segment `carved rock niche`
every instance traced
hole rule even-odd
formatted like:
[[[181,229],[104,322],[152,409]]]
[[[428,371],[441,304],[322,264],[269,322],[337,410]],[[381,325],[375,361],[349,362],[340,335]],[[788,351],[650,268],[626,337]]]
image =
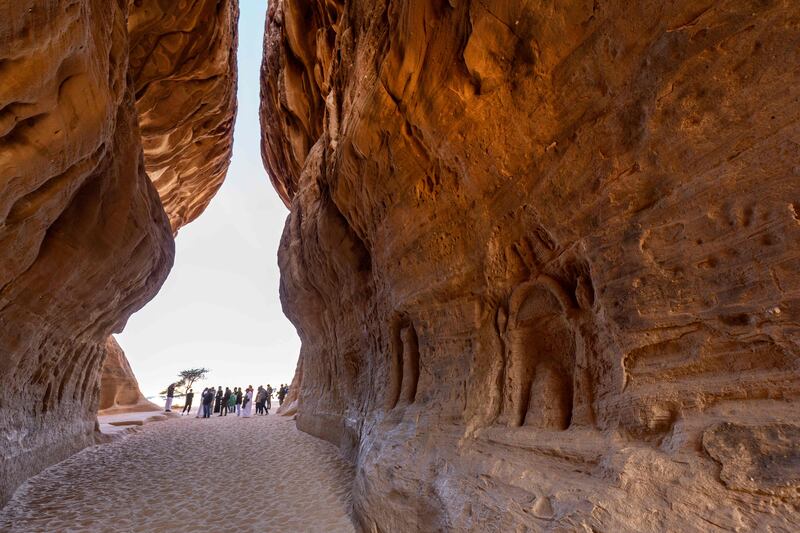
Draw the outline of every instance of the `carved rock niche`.
[[[417,334],[413,324],[408,319],[403,318],[393,321],[391,328],[392,338],[390,371],[388,393],[386,407],[388,411],[398,406],[405,406],[415,402],[419,377],[419,348]]]
[[[524,425],[549,430],[563,430],[569,427],[572,417],[576,340],[576,335],[569,320],[571,304],[558,283],[546,276],[540,276],[537,280],[521,284],[513,293],[509,302],[509,318],[505,336],[507,349],[504,403],[502,419],[510,426],[515,427]]]

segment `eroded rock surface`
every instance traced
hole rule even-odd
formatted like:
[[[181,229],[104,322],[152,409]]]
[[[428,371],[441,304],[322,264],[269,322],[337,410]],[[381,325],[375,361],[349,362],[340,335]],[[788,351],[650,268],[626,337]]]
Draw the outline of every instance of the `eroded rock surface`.
[[[339,444],[358,466],[354,510],[364,530],[606,530],[611,531],[800,528],[795,460],[800,386],[798,332],[800,316],[800,74],[800,5],[787,1],[568,2],[322,1],[278,0],[270,3],[262,75],[263,157],[277,191],[291,209],[279,253],[282,305],[301,336],[298,427]]]
[[[238,2],[207,0],[177,5],[171,0],[143,0],[131,4],[128,20],[130,40],[129,69],[133,78],[140,129],[147,173],[155,185],[174,232],[200,215],[221,186],[231,158],[236,104],[236,62]],[[112,408],[103,406],[102,398],[126,398],[116,409],[146,409],[159,408],[143,398],[123,351],[120,357],[109,357],[103,366],[104,378],[101,382],[101,409]]]
[[[104,361],[100,378],[100,386],[98,410],[101,414],[110,414],[122,412],[149,411],[163,409],[163,407],[154,404],[146,399],[139,389],[138,382],[123,351],[113,336],[107,339],[106,346],[106,356]]]
[[[223,182],[231,158],[233,125],[236,112],[236,60],[238,4],[236,0],[206,0],[177,3],[173,0],[142,0],[131,3],[128,25],[130,36],[130,70],[133,81],[147,172],[157,189],[175,232],[201,214]]]
[[[706,430],[703,435],[703,446],[706,452],[721,464],[721,478],[730,489],[751,492],[762,492],[790,497],[797,496],[797,488],[800,484],[800,426],[782,423],[760,426],[746,426],[729,422],[716,425]]]
[[[173,230],[155,187],[146,173],[137,107],[151,101],[129,66],[131,39],[127,2],[99,0],[0,0],[0,505],[22,480],[93,442],[100,376],[109,333],[121,330],[129,316],[157,293],[172,264],[174,251]],[[189,180],[191,192],[187,197],[206,197],[183,210],[178,200],[170,204],[174,221],[186,221],[211,194],[203,193],[201,180]],[[174,127],[180,140],[162,132],[160,155],[172,146],[186,154],[182,144],[186,129]],[[213,123],[223,109],[232,111],[227,94],[210,115]],[[236,12],[236,2],[217,2],[218,10]],[[219,176],[209,173],[209,191],[216,189]],[[147,30],[137,30],[136,43],[148,41]],[[207,161],[199,157],[186,165],[202,167]],[[194,69],[185,83],[195,85],[198,74]],[[183,111],[172,118],[177,125],[186,119]],[[133,2],[135,13],[147,2]],[[220,16],[220,23],[236,22]]]

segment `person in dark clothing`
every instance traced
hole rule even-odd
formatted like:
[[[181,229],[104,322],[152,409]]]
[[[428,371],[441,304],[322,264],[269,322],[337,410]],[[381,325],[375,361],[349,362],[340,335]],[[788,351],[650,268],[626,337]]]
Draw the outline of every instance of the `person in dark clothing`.
[[[228,410],[228,405],[231,394],[230,388],[226,387],[222,400],[219,416],[227,416]]]
[[[287,392],[286,388],[287,387],[283,384],[282,383],[277,394],[279,401],[279,405],[282,406],[285,397]]]
[[[236,391],[236,412],[238,417],[241,413],[241,411],[243,395],[241,388],[237,388]]]
[[[192,388],[191,390],[190,388],[185,397],[185,404],[181,414],[188,413],[189,415],[191,410],[194,394]]]
[[[222,387],[220,386],[219,386],[217,391],[215,397],[214,413],[219,413],[221,408],[221,404],[223,395]]]
[[[171,383],[167,389],[166,401],[165,406],[165,412],[171,412],[171,406],[173,401],[174,395],[175,383]]]
[[[264,411],[266,400],[266,393],[265,389],[259,385],[255,400],[256,410],[256,414],[262,415],[266,414]]]
[[[211,415],[212,404],[214,400],[215,393],[213,388],[209,388],[203,396],[203,418],[209,418]]]
[[[274,392],[270,384],[269,383],[266,389],[266,409],[267,415],[269,412],[270,407],[271,409],[271,401],[273,393]]]

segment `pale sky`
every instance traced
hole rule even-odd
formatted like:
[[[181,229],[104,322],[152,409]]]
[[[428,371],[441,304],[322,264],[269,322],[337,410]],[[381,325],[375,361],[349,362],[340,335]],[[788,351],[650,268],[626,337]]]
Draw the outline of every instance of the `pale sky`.
[[[124,350],[145,396],[154,396],[174,380],[180,370],[204,366],[211,369],[208,382],[194,385],[195,393],[206,385],[239,386],[289,383],[294,373],[300,344],[294,328],[282,313],[278,294],[279,274],[276,254],[281,234],[288,211],[271,186],[260,157],[259,78],[266,7],[266,0],[245,0],[240,3],[238,66],[238,115],[235,127],[233,157],[224,185],[200,218],[180,230],[176,242],[175,265],[158,295],[130,319],[123,333],[116,337]]]

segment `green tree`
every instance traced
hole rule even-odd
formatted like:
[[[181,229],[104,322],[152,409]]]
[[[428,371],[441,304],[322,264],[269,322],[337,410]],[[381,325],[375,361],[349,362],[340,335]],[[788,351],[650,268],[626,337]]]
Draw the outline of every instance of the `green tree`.
[[[180,378],[179,385],[176,385],[177,388],[183,387],[183,395],[185,395],[195,382],[205,379],[208,373],[210,373],[210,369],[204,368],[196,368],[194,369],[190,369],[179,372],[178,377]]]
[[[197,368],[193,369],[189,369],[179,372],[178,377],[180,378],[176,383],[175,392],[175,396],[180,397],[186,395],[195,382],[205,379],[208,373],[210,373],[210,369],[204,368]],[[166,396],[166,389],[160,392],[161,396]],[[183,388],[183,392],[179,391]]]

